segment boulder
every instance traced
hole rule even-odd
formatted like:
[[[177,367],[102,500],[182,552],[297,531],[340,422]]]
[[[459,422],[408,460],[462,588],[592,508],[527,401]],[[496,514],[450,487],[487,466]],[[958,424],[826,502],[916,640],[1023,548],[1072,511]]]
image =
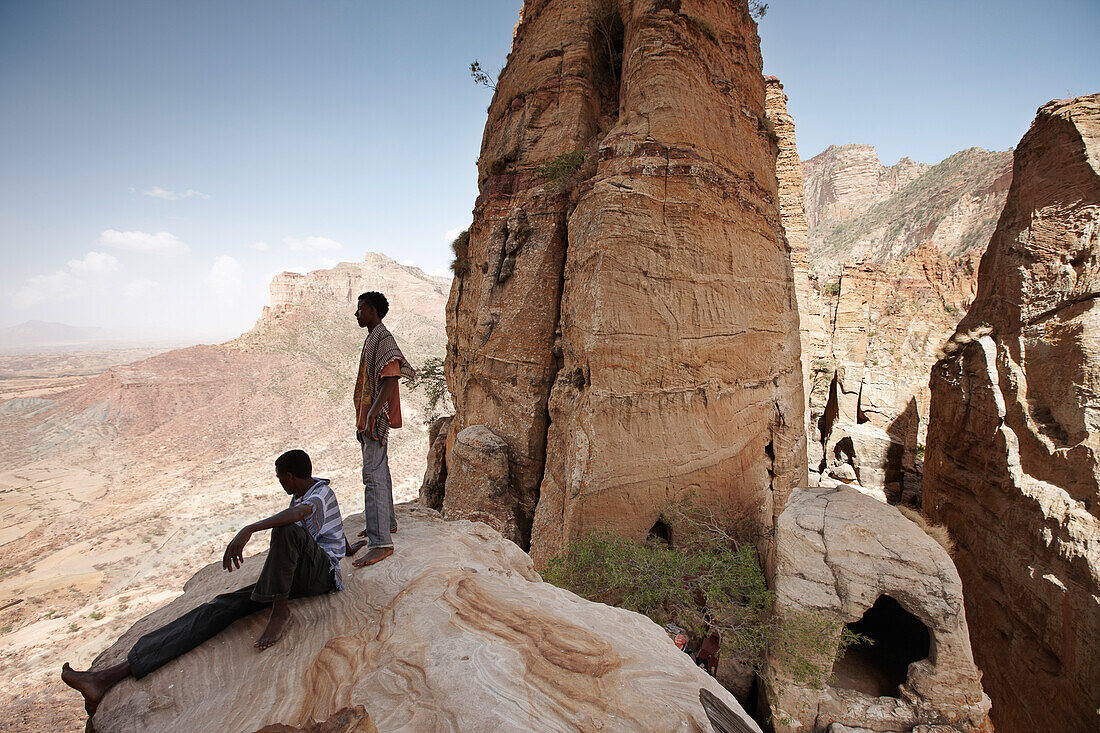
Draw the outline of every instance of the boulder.
[[[514,511],[517,504],[513,495],[513,485],[510,479],[509,445],[485,426],[475,425],[464,429],[456,435],[449,455],[446,488],[442,503],[444,516],[449,519],[468,519],[485,522],[513,541],[522,541]]]
[[[923,511],[952,532],[970,617],[982,620],[971,629],[975,657],[985,673],[985,686],[993,701],[992,719],[1000,730],[1100,730],[1100,305],[1100,94],[1044,104],[1016,150],[1012,184],[1002,216],[980,266],[977,297],[931,374],[931,403],[923,486]]]
[[[345,591],[291,602],[293,618],[285,639],[261,654],[251,646],[266,622],[263,612],[239,621],[218,636],[143,679],[122,681],[105,697],[92,722],[99,733],[127,731],[341,731],[446,731],[517,730],[573,731],[710,730],[699,696],[705,687],[756,731],[760,731],[731,695],[676,648],[663,629],[639,614],[587,601],[541,581],[528,556],[487,525],[465,521],[447,522],[419,505],[401,505],[395,555],[377,565],[356,570],[345,560]],[[240,571],[228,576],[217,564],[206,567],[187,583],[183,595],[138,623],[95,661],[95,667],[120,661],[138,636],[221,592],[254,580],[265,558],[250,557]],[[346,520],[349,534],[363,526],[360,515]]]
[[[432,509],[441,510],[443,506],[447,473],[446,456],[446,448],[450,425],[453,418],[449,416],[444,416],[433,421],[429,429],[428,441],[429,447],[427,459],[427,467],[419,494],[419,502]]]
[[[774,652],[767,662],[766,685],[776,733],[817,733],[837,724],[863,730],[907,732],[922,724],[946,725],[950,731],[989,731],[989,698],[983,694],[979,673],[971,655],[961,581],[948,554],[938,543],[896,509],[848,487],[796,490],[779,520],[776,533],[775,605],[779,616],[790,621],[809,615],[836,619],[874,641],[873,645],[854,644],[832,663],[838,648],[839,628],[829,637],[819,660],[832,670],[818,689],[795,676],[786,660]]]

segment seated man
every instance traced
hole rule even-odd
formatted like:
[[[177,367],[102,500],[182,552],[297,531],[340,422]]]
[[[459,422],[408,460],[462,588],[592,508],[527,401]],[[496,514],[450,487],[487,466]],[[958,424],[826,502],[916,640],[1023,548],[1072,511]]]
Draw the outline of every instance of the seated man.
[[[220,595],[138,640],[123,663],[97,671],[75,671],[67,664],[63,665],[62,680],[84,696],[86,709],[91,716],[108,690],[127,676],[141,678],[214,636],[237,620],[269,606],[271,610],[267,626],[253,645],[261,651],[276,643],[282,635],[290,616],[288,599],[318,595],[343,588],[339,563],[340,557],[354,555],[365,543],[349,544],[346,538],[337,500],[326,479],[311,478],[311,458],[302,450],[290,450],[275,460],[276,475],[283,489],[292,496],[289,508],[244,528],[229,543],[223,557],[223,568],[230,572],[241,567],[243,548],[255,532],[271,529],[270,550],[257,582],[233,592]]]

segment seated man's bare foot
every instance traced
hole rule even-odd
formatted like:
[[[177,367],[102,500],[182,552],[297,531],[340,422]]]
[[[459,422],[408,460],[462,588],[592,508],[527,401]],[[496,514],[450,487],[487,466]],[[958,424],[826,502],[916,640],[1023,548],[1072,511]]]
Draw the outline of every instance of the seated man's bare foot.
[[[286,600],[273,602],[270,618],[264,631],[254,644],[256,648],[262,651],[273,645],[281,639],[285,633],[290,617],[289,607]]]
[[[67,662],[63,666],[61,676],[64,683],[81,693],[85,701],[85,708],[90,717],[94,714],[104,695],[120,680],[129,674],[129,668],[127,664],[124,675],[111,674],[121,666],[100,671],[76,671]]]
[[[348,544],[346,547],[346,556],[350,557],[356,554],[363,547],[367,545],[367,540],[362,540],[352,544]]]
[[[361,558],[353,562],[353,567],[363,567],[374,564],[388,557],[393,554],[394,549],[391,545],[386,547],[376,547],[372,548]]]

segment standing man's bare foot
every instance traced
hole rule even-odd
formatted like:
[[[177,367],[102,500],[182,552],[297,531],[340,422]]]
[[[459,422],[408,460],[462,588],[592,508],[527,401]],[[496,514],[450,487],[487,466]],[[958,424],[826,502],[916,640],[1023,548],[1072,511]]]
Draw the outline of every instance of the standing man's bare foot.
[[[374,564],[388,557],[393,554],[394,549],[391,545],[384,547],[376,547],[372,548],[361,558],[353,562],[353,567],[363,567]]]
[[[127,661],[118,665],[97,671],[75,671],[67,662],[63,665],[61,677],[64,683],[81,693],[85,701],[85,708],[90,717],[94,714],[104,695],[117,683],[132,673]]]
[[[368,544],[366,540],[361,540],[353,544],[349,543],[346,543],[346,549],[345,556],[349,557],[353,556],[361,549]]]
[[[357,536],[360,537],[366,537],[368,536],[368,532],[365,528],[364,530],[358,533]]]
[[[261,635],[254,644],[256,648],[262,651],[273,645],[281,639],[285,633],[287,624],[290,618],[289,606],[287,599],[280,599],[273,602],[270,616],[266,627]]]

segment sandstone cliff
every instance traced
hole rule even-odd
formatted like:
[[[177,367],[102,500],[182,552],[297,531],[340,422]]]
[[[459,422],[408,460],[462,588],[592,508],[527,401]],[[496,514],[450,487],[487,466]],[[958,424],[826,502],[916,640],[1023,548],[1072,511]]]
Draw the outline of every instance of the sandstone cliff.
[[[590,602],[541,581],[528,556],[482,523],[440,521],[436,512],[408,505],[397,510],[401,529],[393,558],[367,569],[353,569],[345,559],[345,591],[291,602],[293,618],[285,639],[261,655],[251,645],[266,621],[263,611],[240,621],[215,638],[141,680],[126,679],[106,696],[92,722],[99,733],[148,731],[249,733],[255,731],[317,730],[311,723],[340,718],[347,726],[368,720],[381,731],[570,731],[711,730],[699,696],[706,689],[731,709],[748,730],[760,731],[731,695],[679,650],[660,627],[639,614]],[[206,567],[187,583],[184,595],[140,621],[97,660],[97,666],[118,662],[140,635],[220,593],[253,581],[265,556],[250,557],[239,573],[225,574],[217,564]],[[362,527],[361,515],[347,520],[349,533]]]
[[[445,350],[444,306],[449,283],[377,254],[363,260],[305,274],[282,274],[273,280],[271,306],[250,332],[226,344],[181,349],[108,370],[77,389],[30,400],[13,400],[0,405],[0,489],[4,497],[5,527],[1,530],[0,599],[24,601],[4,611],[2,625],[9,627],[0,650],[0,704],[14,729],[71,730],[81,708],[56,677],[64,660],[80,666],[139,617],[172,596],[197,566],[220,557],[226,543],[242,525],[285,507],[285,495],[275,481],[271,461],[289,446],[307,449],[320,475],[330,478],[345,512],[362,509],[360,459],[351,421],[350,396],[363,335],[352,318],[357,293],[375,288],[388,293],[393,307],[387,322],[414,363]],[[391,433],[390,461],[396,492],[407,500],[417,494],[427,440],[423,394],[402,389],[405,428]]]
[[[882,500],[918,504],[928,405],[927,372],[973,298],[976,287],[976,265],[999,212],[1011,180],[1010,153],[991,153],[977,149],[963,151],[932,167],[904,159],[890,169],[882,166],[870,145],[834,146],[797,167],[793,123],[786,111],[782,87],[775,80],[769,98],[769,116],[779,137],[777,168],[781,193],[797,191],[805,174],[805,205],[781,195],[784,223],[791,246],[800,318],[810,484],[846,482]]]
[[[450,437],[481,424],[508,444],[511,499],[492,521],[543,561],[561,551],[570,538],[603,524],[643,539],[664,503],[686,493],[735,499],[769,525],[792,487],[806,479],[796,313],[791,268],[779,221],[774,163],[776,149],[767,132],[758,38],[744,2],[687,6],[677,2],[532,0],[527,2],[489,113],[479,166],[480,194],[448,307],[448,382],[457,410]],[[460,474],[448,465],[447,493]]]
[[[1016,151],[1012,186],[997,229],[981,262],[976,300],[954,334],[948,355],[934,366],[924,483],[924,511],[948,527],[958,546],[957,563],[963,581],[975,655],[993,703],[992,718],[1000,731],[1096,730],[1100,725],[1100,354],[1100,269],[1100,94],[1044,105]]]

